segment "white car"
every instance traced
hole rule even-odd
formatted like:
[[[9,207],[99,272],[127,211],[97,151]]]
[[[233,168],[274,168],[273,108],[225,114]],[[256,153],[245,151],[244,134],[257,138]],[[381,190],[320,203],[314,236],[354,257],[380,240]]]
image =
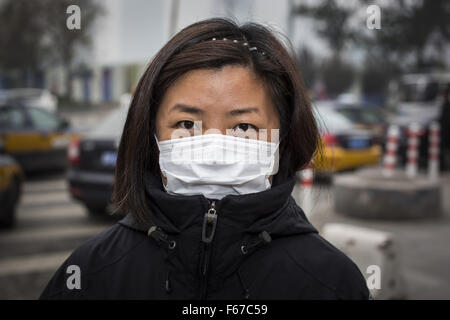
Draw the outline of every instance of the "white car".
[[[57,97],[52,94],[46,89],[28,88],[13,88],[15,89],[0,90],[0,104],[6,103],[8,101],[18,101],[26,106],[36,107],[44,109],[51,112],[56,112],[58,103]]]

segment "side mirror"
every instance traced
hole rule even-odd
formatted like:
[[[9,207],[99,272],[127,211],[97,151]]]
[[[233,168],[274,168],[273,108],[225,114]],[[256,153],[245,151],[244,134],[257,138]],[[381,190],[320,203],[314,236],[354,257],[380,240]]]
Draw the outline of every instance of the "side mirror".
[[[66,119],[61,119],[59,126],[59,129],[65,129],[69,128],[70,124],[70,122]]]

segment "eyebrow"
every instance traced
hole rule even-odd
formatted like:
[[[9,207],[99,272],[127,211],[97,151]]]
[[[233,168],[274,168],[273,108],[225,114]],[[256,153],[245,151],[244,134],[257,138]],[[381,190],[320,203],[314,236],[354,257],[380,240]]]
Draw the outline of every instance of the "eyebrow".
[[[200,108],[183,104],[175,104],[170,110],[170,112],[178,110],[178,111],[193,114],[200,114],[204,113],[204,110],[200,109]]]
[[[170,112],[174,111],[178,111],[193,114],[203,114],[204,110],[197,107],[183,104],[175,104],[170,110]],[[228,112],[228,116],[236,116],[248,113],[253,113],[251,112],[259,113],[259,109],[256,107],[249,107],[245,108],[242,108],[234,109]]]
[[[249,108],[245,108],[235,109],[233,110],[228,113],[230,116],[235,116],[243,114],[255,112],[255,113],[259,113],[259,109],[255,107],[247,107]]]

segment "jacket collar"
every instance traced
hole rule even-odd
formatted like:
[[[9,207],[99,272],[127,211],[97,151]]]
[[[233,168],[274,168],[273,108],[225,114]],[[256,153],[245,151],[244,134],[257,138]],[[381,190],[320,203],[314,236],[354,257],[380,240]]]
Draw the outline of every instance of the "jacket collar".
[[[317,232],[315,228],[310,224],[303,212],[295,203],[291,195],[295,182],[295,177],[290,177],[280,181],[269,189],[261,192],[243,195],[229,195],[220,200],[215,200],[215,206],[220,220],[224,220],[245,232],[257,233],[264,230],[268,231],[273,235],[286,235],[302,233]],[[202,195],[185,196],[168,194],[163,188],[160,176],[149,174],[145,177],[146,185],[146,192],[152,213],[154,223],[168,233],[179,233],[193,225],[201,226],[201,222],[210,205],[211,201]],[[148,226],[140,225],[128,214],[120,223],[124,225],[143,231],[148,230]]]

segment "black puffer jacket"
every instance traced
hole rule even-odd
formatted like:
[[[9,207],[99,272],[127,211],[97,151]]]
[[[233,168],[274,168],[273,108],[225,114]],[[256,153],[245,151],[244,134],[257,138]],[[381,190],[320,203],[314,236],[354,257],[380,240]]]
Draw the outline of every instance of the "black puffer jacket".
[[[40,299],[116,299],[120,298],[153,299],[369,299],[369,294],[365,280],[356,265],[342,253],[321,237],[306,218],[291,196],[295,180],[291,178],[263,192],[238,196],[228,196],[219,201],[209,200],[202,196],[178,196],[166,194],[158,177],[148,177],[148,198],[154,215],[155,226],[139,225],[129,216],[105,231],[89,240],[76,250],[72,254],[57,271],[42,294]],[[71,264],[80,267],[81,288],[68,289],[66,282],[71,273],[66,270]]]

